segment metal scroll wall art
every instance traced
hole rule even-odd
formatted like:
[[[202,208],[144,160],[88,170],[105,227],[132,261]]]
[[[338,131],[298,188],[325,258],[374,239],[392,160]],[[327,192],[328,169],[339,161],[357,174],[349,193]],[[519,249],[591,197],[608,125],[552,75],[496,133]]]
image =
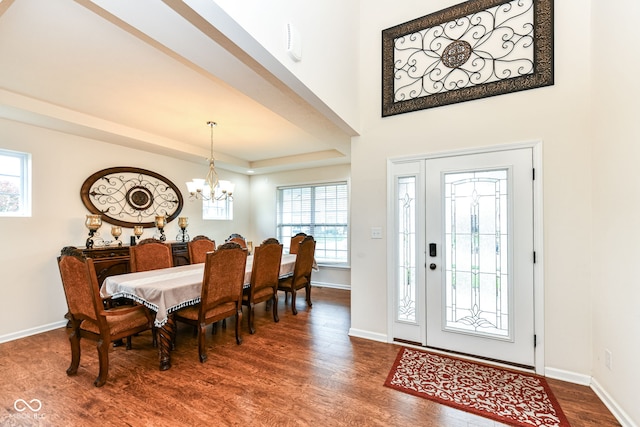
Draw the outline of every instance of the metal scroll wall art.
[[[98,171],[85,180],[81,188],[81,197],[84,204],[91,213],[102,215],[103,220],[114,225],[131,228],[138,226],[148,228],[156,226],[156,216],[164,216],[167,223],[176,218],[183,208],[183,198],[178,188],[171,181],[159,174],[148,170],[132,167],[115,167]]]
[[[383,88],[382,117],[545,86],[553,85],[553,0],[471,0],[397,26],[383,30]]]

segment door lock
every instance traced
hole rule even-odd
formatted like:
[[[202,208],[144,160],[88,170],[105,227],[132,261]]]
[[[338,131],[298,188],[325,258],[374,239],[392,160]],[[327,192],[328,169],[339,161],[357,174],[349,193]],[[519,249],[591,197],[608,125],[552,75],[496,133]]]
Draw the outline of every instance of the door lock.
[[[429,256],[431,257],[435,257],[437,256],[436,243],[430,243],[429,246]]]
[[[435,263],[431,263],[429,267],[431,270],[435,270],[436,269],[436,265]]]

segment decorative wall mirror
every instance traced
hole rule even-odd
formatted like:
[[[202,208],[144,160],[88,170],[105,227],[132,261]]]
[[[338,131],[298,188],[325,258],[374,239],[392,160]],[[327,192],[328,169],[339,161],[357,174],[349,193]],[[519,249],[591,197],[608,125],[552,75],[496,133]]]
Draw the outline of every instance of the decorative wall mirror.
[[[94,214],[100,214],[105,222],[129,228],[140,226],[147,228],[155,227],[155,216],[164,214],[167,223],[176,218],[183,208],[183,198],[177,186],[169,180],[161,175],[152,171],[133,167],[114,167],[98,171],[86,179],[81,188],[81,199],[88,210]]]

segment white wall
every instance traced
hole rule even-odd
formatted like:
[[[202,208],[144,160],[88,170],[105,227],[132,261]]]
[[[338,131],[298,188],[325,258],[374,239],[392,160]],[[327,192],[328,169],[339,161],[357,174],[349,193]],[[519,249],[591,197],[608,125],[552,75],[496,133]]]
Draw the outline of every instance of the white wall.
[[[4,241],[0,248],[0,299],[2,306],[0,313],[0,342],[43,328],[50,324],[64,321],[63,317],[67,310],[56,261],[62,247],[68,245],[84,245],[88,233],[84,225],[85,215],[89,213],[80,199],[80,188],[85,179],[98,170],[116,166],[131,166],[152,170],[162,175],[179,187],[185,199],[184,208],[180,215],[189,217],[189,235],[205,234],[221,242],[233,232],[243,232],[250,229],[250,198],[248,177],[219,170],[220,179],[229,179],[236,183],[235,215],[233,221],[202,221],[201,202],[189,202],[184,183],[194,177],[205,177],[208,163],[196,164],[65,134],[6,120],[0,120],[1,148],[32,153],[33,177],[33,217],[25,218],[0,217],[0,235]],[[177,221],[172,221],[165,230],[169,240],[173,240],[178,233]],[[100,233],[111,240],[109,224],[103,223]],[[131,230],[123,229],[122,239],[128,243]],[[144,237],[152,237],[151,229],[146,229]]]
[[[638,225],[640,206],[640,181],[638,177],[638,164],[640,160],[640,129],[637,124],[640,107],[640,82],[637,75],[640,59],[636,53],[630,55],[627,48],[640,42],[640,4],[635,0],[620,0],[614,6],[593,0],[593,34],[594,110],[595,136],[593,140],[593,197],[593,225],[591,232],[594,242],[590,257],[592,272],[593,341],[591,350],[593,377],[628,414],[640,426],[637,386],[640,382],[640,283],[637,266],[640,259],[640,229]],[[605,366],[605,350],[610,350],[612,357],[611,370]]]
[[[358,73],[357,29],[358,21],[358,1],[350,0],[326,0],[318,2],[306,2],[287,0],[272,0],[268,1],[254,0],[239,1],[233,0],[215,0],[217,4],[249,33],[313,92],[353,128],[358,129],[357,79]],[[298,62],[293,61],[286,51],[286,26],[290,22],[299,32],[302,45],[302,60]]]
[[[350,182],[350,165],[340,165],[330,167],[314,168],[255,176],[250,177],[251,195],[252,237],[255,244],[269,237],[274,237],[276,226],[276,192],[278,187],[285,186],[311,184],[327,182],[345,181]],[[349,268],[340,268],[320,266],[319,271],[312,274],[312,281],[314,285],[338,287],[349,289],[351,281]]]
[[[352,142],[352,204],[351,231],[353,252],[352,259],[352,329],[384,337],[387,333],[387,275],[386,240],[371,240],[369,233],[370,227],[387,225],[386,188],[386,160],[392,157],[535,140],[543,140],[544,226],[545,298],[545,362],[547,367],[588,375],[591,371],[591,330],[590,257],[592,221],[591,214],[591,166],[589,113],[590,55],[590,1],[555,2],[555,82],[554,86],[381,118],[381,30],[459,3],[455,0],[439,0],[427,3],[415,1],[389,3],[381,0],[361,2],[360,76],[361,136]]]

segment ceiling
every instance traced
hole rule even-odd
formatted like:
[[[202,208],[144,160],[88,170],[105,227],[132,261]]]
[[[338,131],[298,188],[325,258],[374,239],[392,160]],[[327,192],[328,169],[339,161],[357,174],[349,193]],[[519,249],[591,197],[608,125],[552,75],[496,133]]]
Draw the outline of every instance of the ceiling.
[[[350,163],[350,139],[357,133],[329,108],[211,1],[206,10],[197,12],[181,0],[148,3],[105,0],[48,1],[34,0],[0,0],[0,117],[99,140],[205,164],[210,150],[210,129],[206,122],[210,120],[217,122],[213,135],[216,163],[219,167],[241,173],[260,173]]]

